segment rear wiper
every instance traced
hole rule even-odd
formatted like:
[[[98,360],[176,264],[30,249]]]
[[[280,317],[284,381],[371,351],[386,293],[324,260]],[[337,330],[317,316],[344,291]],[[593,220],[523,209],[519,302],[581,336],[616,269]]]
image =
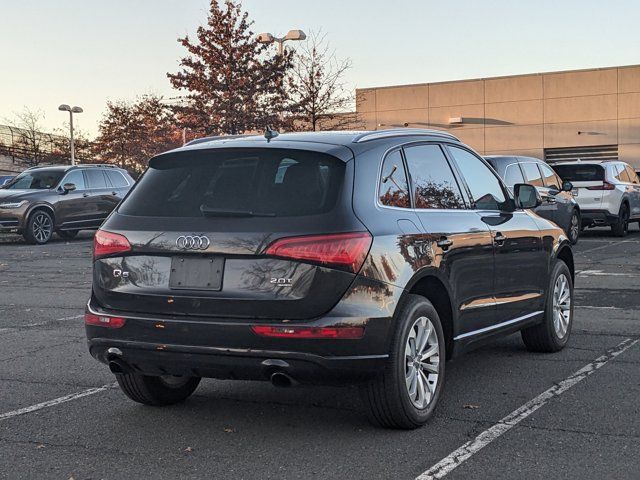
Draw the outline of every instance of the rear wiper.
[[[205,216],[218,217],[275,217],[277,214],[270,212],[255,212],[250,210],[230,209],[224,209],[209,207],[205,205],[201,205],[200,208],[201,213]]]

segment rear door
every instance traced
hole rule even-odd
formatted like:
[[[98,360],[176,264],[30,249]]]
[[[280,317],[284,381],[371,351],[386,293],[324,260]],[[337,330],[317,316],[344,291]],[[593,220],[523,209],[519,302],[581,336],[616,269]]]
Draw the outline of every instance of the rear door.
[[[94,294],[99,304],[115,310],[195,317],[282,319],[313,319],[329,311],[340,299],[354,279],[370,245],[370,237],[366,229],[354,216],[352,207],[353,163],[349,149],[319,144],[316,151],[272,147],[264,148],[202,149],[162,155],[151,160],[150,167],[102,229],[126,236],[132,246],[132,252],[97,260],[94,270]]]
[[[104,220],[115,206],[113,196],[112,189],[108,186],[107,181],[102,168],[86,168],[84,171],[87,182],[88,194],[86,201],[87,212],[93,226],[99,226]]]
[[[490,229],[495,253],[494,284],[493,294],[496,307],[496,314],[492,321],[493,326],[507,322],[524,320],[538,314],[543,307],[543,294],[546,289],[548,262],[547,255],[542,246],[541,235],[535,221],[526,211],[513,209],[513,205],[499,179],[483,160],[470,151],[459,146],[447,145],[448,150],[463,177],[478,218]]]
[[[640,217],[640,180],[638,176],[634,170],[629,165],[625,165],[625,169],[629,178],[631,186],[630,202],[631,212],[631,217],[636,218]]]
[[[567,232],[569,229],[574,208],[574,204],[572,196],[570,192],[562,191],[562,181],[554,171],[547,165],[542,163],[537,163],[542,174],[544,186],[547,190],[548,200],[555,202],[555,214],[552,220]]]
[[[130,187],[129,182],[120,171],[114,169],[104,170],[108,186],[111,190],[111,193],[109,213],[123,199]]]
[[[461,335],[487,327],[494,323],[496,313],[493,299],[494,255],[490,229],[472,209],[440,144],[423,144],[404,147],[416,213],[429,243],[433,249],[433,264],[446,275],[453,291],[453,301],[458,317],[456,336]]]
[[[520,165],[524,173],[526,183],[534,185],[540,194],[543,203],[534,211],[542,217],[554,222],[557,222],[557,212],[558,208],[555,196],[550,193],[550,189],[545,185],[543,180],[542,175],[537,163],[528,161],[522,161]]]
[[[56,212],[56,222],[59,228],[66,229],[78,228],[86,226],[89,219],[89,213],[86,207],[86,200],[89,194],[87,190],[85,178],[82,170],[78,169],[74,169],[67,173],[60,183],[58,190],[60,196],[55,206]],[[63,185],[70,183],[75,185],[76,189],[64,194]]]

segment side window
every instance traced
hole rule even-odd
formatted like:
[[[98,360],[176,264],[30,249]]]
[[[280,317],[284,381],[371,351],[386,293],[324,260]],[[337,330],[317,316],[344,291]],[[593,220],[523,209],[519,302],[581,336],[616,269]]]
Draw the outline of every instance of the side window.
[[[89,189],[100,189],[107,188],[106,180],[105,179],[104,174],[101,169],[94,168],[90,168],[85,170],[85,174],[87,177],[87,185]]]
[[[387,155],[383,163],[379,191],[379,200],[382,205],[404,208],[411,208],[410,201],[409,189],[402,158],[400,151],[395,151]]]
[[[467,151],[457,147],[449,145],[449,149],[464,177],[478,209],[495,210],[500,210],[506,207],[506,198],[499,180],[496,176],[479,158]]]
[[[632,184],[639,184],[640,182],[637,175],[633,169],[628,165],[627,166],[626,164],[625,169],[630,178]]]
[[[521,168],[523,168],[527,183],[537,187],[543,187],[543,182],[542,177],[540,171],[535,163],[530,162],[521,163]]]
[[[128,182],[127,181],[121,172],[113,170],[113,171],[110,170],[105,172],[110,183],[112,187],[117,188],[122,188],[128,186]]]
[[[561,182],[559,182],[557,176],[553,170],[549,166],[542,164],[538,164],[543,176],[544,184],[546,187],[555,189],[556,190],[561,190]]]
[[[628,183],[632,182],[626,170],[623,165],[618,164],[614,167],[618,173],[615,176],[619,181]]]
[[[408,169],[415,198],[415,209],[463,209],[465,206],[460,189],[452,170],[440,146],[436,145],[421,145],[405,148],[405,153]]]
[[[513,190],[514,185],[518,183],[525,183],[523,175],[518,164],[511,164],[506,167],[504,180],[506,185]]]
[[[63,181],[61,185],[68,183],[72,183],[76,186],[76,190],[80,191],[86,189],[85,183],[84,176],[81,170],[73,170],[68,174],[67,174]]]

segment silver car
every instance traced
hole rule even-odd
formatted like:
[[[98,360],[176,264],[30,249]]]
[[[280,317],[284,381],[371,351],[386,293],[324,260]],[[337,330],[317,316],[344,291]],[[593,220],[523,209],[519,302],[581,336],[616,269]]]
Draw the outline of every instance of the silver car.
[[[582,227],[605,226],[610,226],[614,235],[623,236],[627,234],[629,222],[640,221],[640,181],[634,169],[625,162],[617,161],[583,161],[564,162],[553,165],[554,170],[565,180],[569,180],[573,185],[572,194],[580,206],[582,214]]]

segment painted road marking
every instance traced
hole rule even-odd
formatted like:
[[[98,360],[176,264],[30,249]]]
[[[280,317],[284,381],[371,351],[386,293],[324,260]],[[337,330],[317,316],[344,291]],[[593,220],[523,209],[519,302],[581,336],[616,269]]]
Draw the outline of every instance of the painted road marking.
[[[42,409],[51,407],[78,399],[105,391],[118,385],[114,383],[88,389],[51,400],[12,411],[0,414],[0,421],[6,420],[18,416],[34,412]]]
[[[63,317],[57,319],[23,325],[16,327],[0,328],[0,334],[5,333],[15,332],[25,328],[30,328],[40,326],[44,326],[56,322],[74,320],[81,319],[85,315],[75,315],[73,316]]]
[[[634,277],[640,277],[640,275],[632,273],[611,272],[607,272],[600,270],[584,270],[576,272],[576,276],[611,276]]]
[[[472,440],[466,443],[436,464],[431,467],[416,478],[416,480],[428,480],[442,478],[459,466],[483,448],[501,436],[523,420],[548,403],[551,399],[560,395],[598,370],[623,352],[640,342],[640,339],[627,338],[616,346],[610,349],[604,354],[560,382],[509,414],[494,425],[480,434]]]

